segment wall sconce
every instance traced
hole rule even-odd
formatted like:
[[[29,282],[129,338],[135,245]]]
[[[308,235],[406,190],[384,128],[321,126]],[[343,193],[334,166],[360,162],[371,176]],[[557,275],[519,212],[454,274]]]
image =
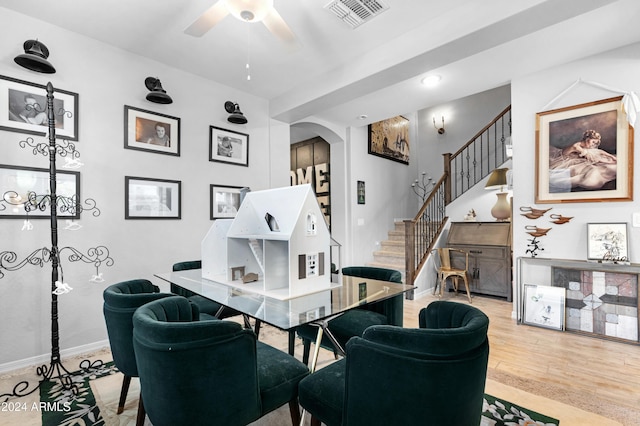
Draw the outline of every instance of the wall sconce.
[[[508,185],[507,174],[508,168],[500,168],[494,170],[490,176],[484,189],[491,190],[497,189],[500,191],[496,194],[498,199],[496,203],[491,210],[492,216],[498,221],[508,221],[511,215],[511,207],[507,199],[508,192],[504,192],[504,187]]]
[[[433,118],[433,123],[434,127],[437,131],[437,133],[441,135],[445,133],[444,122],[444,116],[442,116],[442,126],[440,127],[437,126],[435,116]]]
[[[162,104],[171,104],[173,101],[163,88],[159,79],[151,77],[147,77],[145,80],[145,85],[150,92],[147,94],[146,99],[151,102]]]
[[[14,58],[14,61],[21,66],[30,70],[42,73],[51,74],[56,72],[55,68],[47,60],[49,52],[46,46],[37,40],[28,40],[24,42],[23,46],[25,53],[19,55]]]
[[[506,138],[505,145],[505,154],[507,158],[512,158],[513,154],[513,148],[512,137],[510,136]]]
[[[230,101],[226,101],[224,105],[225,110],[230,114],[227,120],[232,123],[237,124],[246,124],[248,121],[241,111],[238,104]]]

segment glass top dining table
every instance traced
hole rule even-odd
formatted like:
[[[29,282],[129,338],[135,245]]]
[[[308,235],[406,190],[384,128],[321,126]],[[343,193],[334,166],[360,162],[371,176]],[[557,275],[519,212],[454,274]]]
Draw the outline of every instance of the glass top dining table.
[[[341,283],[333,283],[326,289],[284,300],[257,293],[253,291],[243,290],[241,286],[233,286],[203,278],[201,269],[188,270],[154,274],[158,278],[240,312],[245,315],[285,331],[290,331],[301,325],[332,318],[350,309],[394,297],[414,289],[414,286],[397,283],[350,276],[341,276]]]

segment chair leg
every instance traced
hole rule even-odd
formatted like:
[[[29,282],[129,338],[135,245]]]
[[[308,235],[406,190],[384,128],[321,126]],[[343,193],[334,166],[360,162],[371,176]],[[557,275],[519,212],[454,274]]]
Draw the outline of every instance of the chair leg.
[[[321,421],[317,418],[313,416],[311,418],[311,426],[321,426]]]
[[[310,352],[311,341],[304,339],[303,340],[303,355],[302,360],[303,364],[308,365]]]
[[[468,278],[467,280],[466,274],[463,278],[464,283],[466,288],[467,295],[469,300],[470,305],[472,302],[469,285],[468,282]]]
[[[131,379],[131,376],[129,376],[125,375],[123,379],[120,396],[117,410],[117,414],[121,414],[123,412],[130,383]]]
[[[146,414],[142,397],[142,393],[140,393],[139,400],[137,415],[136,420],[136,426],[143,426],[145,422]]]
[[[289,407],[293,426],[299,426],[301,421],[300,414],[299,406],[297,398],[294,399],[289,401]]]

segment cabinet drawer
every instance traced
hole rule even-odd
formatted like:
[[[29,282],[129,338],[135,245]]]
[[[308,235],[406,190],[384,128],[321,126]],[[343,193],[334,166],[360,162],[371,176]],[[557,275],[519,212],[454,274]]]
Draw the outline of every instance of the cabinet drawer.
[[[464,246],[452,245],[449,247],[458,249],[463,250],[469,253],[471,259],[473,257],[492,258],[498,258],[502,259],[507,257],[507,247],[479,246]]]

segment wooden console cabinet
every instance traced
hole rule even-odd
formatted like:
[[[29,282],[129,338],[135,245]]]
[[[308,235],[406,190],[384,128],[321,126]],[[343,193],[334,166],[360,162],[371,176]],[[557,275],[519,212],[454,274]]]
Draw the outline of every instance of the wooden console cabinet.
[[[447,240],[447,247],[463,250],[469,253],[469,266],[470,290],[475,293],[503,297],[508,301],[512,301],[512,263],[511,240],[511,222],[453,222],[450,227]],[[453,267],[464,268],[464,257],[459,256],[452,255]]]

